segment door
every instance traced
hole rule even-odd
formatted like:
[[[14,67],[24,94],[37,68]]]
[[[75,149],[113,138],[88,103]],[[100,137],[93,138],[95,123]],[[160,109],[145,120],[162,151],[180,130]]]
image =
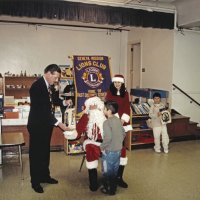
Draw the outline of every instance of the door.
[[[142,86],[141,81],[142,81],[141,72],[141,43],[135,43],[131,45],[131,50],[130,48],[131,53],[129,54],[131,54],[130,59],[130,88],[140,88]]]

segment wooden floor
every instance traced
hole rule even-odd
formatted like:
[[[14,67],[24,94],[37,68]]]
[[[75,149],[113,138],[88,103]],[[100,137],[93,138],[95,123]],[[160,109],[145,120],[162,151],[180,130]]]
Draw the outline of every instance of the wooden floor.
[[[0,200],[37,200],[65,200],[69,199],[74,200],[97,200],[101,199],[134,200],[200,200],[200,140],[194,140],[192,141],[174,142],[170,144],[170,150],[168,154],[160,153],[161,154],[156,153],[151,149],[141,149],[128,152],[128,164],[125,169],[124,178],[129,184],[129,189],[118,188],[116,196],[107,196],[103,194],[99,190],[96,192],[91,192],[88,187],[88,174],[84,165],[81,172],[78,172],[81,163],[82,155],[72,156],[68,156],[63,152],[51,152],[51,176],[59,180],[59,184],[53,185],[43,184],[44,192],[43,194],[35,193],[32,189],[30,183],[28,154],[23,154],[24,168],[24,180],[21,180],[20,168],[16,156],[8,156],[4,158],[4,164],[0,169]],[[99,176],[101,174],[99,166]]]

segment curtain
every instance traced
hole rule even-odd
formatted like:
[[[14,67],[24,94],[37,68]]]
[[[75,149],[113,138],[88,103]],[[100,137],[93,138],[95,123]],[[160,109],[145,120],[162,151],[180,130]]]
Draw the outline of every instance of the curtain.
[[[156,12],[150,12],[143,10],[128,8],[114,7],[108,6],[104,6],[92,4],[88,4],[73,2],[50,0],[0,0],[0,15],[5,15],[21,17],[42,18],[63,20],[72,21],[79,21],[85,23],[105,24],[126,26],[145,27],[159,28],[174,29],[174,14],[170,13]]]

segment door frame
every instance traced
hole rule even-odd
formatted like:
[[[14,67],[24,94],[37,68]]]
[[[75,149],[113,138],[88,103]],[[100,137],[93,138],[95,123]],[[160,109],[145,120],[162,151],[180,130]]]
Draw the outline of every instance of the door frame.
[[[143,67],[142,60],[142,44],[141,40],[137,40],[139,41],[133,41],[128,43],[127,50],[128,48],[127,55],[128,53],[127,58],[127,67],[128,65],[127,74],[127,90],[130,91],[131,87],[131,74],[130,72],[133,64],[132,62],[132,58],[133,60],[132,55],[131,48],[132,48],[134,44],[138,44],[139,42],[140,46],[140,80],[139,87],[142,88],[142,65]]]

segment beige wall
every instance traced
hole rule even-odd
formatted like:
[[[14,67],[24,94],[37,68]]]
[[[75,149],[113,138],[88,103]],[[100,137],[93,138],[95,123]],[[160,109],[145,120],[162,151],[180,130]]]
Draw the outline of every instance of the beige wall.
[[[175,40],[174,47],[174,58],[173,79],[173,83],[175,84],[194,99],[200,103],[200,32],[188,31],[184,30],[183,33],[175,31],[174,36]],[[172,93],[172,104],[175,109],[181,113],[186,116],[190,116],[192,121],[198,122],[200,127],[200,106],[194,103],[191,103],[190,99],[184,95],[176,89]]]
[[[141,44],[141,56],[142,58],[141,67],[146,69],[142,74],[142,87],[162,89],[171,91],[172,76],[173,68],[173,31],[171,30],[154,29],[148,28],[132,28],[128,36],[128,43],[131,44],[140,40]]]
[[[126,60],[126,41],[125,43],[127,32],[120,32],[114,31],[107,35],[107,30],[66,27],[57,27],[37,26],[4,24],[0,24],[0,42],[1,46],[0,51],[0,73],[4,74],[5,72],[10,71],[11,73],[20,74],[21,69],[24,73],[26,69],[27,74],[43,74],[43,70],[49,63],[54,63],[62,65],[67,64],[71,64],[71,60],[67,56],[78,55],[104,55],[110,57],[111,69],[112,73],[117,73],[125,66]]]

